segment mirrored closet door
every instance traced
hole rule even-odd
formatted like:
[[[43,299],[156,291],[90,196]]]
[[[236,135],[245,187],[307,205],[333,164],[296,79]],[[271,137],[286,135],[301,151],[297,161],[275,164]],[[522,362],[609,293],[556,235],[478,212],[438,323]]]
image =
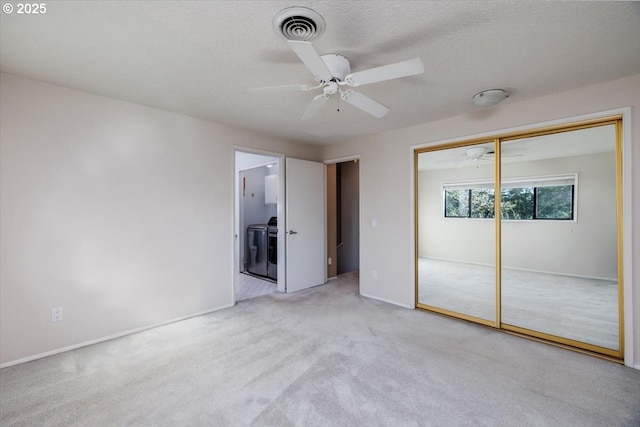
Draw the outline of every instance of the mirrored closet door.
[[[421,307],[491,325],[496,323],[495,233],[493,200],[494,196],[495,170],[494,141],[471,145],[420,152],[417,157],[417,209],[418,213],[417,266],[417,303]]]
[[[494,137],[490,140],[467,141],[415,150],[416,252],[416,307],[425,309],[622,360],[624,354],[622,312],[622,188],[621,117]]]
[[[502,266],[501,277],[503,327],[570,344],[583,343],[590,349],[605,352],[619,350],[619,315],[616,179],[616,125],[609,124],[531,137],[503,140],[501,147],[501,238]]]

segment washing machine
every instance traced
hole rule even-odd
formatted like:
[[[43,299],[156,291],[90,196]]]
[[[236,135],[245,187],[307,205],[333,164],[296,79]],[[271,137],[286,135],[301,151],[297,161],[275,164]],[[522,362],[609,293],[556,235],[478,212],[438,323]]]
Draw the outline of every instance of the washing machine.
[[[268,226],[265,224],[254,224],[248,226],[247,229],[245,250],[245,268],[248,273],[264,277],[268,277],[268,257],[267,252]]]

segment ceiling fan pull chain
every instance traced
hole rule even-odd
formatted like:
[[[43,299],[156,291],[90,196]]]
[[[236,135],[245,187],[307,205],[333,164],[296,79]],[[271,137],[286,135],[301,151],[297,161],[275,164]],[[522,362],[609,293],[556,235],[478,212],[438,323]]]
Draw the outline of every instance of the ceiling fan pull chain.
[[[340,112],[340,96],[338,96],[336,97],[337,101],[337,112]]]

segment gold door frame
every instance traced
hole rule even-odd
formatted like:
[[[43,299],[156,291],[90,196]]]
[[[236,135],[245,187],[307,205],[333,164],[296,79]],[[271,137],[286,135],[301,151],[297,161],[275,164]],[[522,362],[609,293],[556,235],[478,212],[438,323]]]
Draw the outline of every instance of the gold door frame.
[[[593,355],[622,363],[624,356],[624,315],[623,238],[623,209],[622,114],[567,124],[550,126],[537,129],[500,134],[490,137],[478,138],[414,149],[414,250],[415,304],[417,308],[489,326],[512,334]],[[501,244],[501,162],[501,143],[507,141],[560,133],[614,124],[615,130],[616,219],[618,291],[618,351],[575,340],[502,323],[501,314]],[[419,302],[418,241],[419,220],[418,203],[419,192],[418,183],[418,157],[421,153],[490,143],[493,142],[495,154],[494,175],[494,192],[495,248],[496,314],[495,321],[488,320],[432,306]]]

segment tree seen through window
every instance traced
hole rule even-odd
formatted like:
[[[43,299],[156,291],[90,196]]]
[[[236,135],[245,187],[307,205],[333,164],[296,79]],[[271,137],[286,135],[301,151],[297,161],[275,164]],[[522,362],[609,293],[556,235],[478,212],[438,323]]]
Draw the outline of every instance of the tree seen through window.
[[[539,186],[505,187],[501,188],[501,211],[502,219],[509,220],[534,220],[539,219],[572,220],[574,216],[574,185],[544,185]],[[474,188],[464,189],[444,189],[444,196],[445,207],[444,212],[445,217],[458,218],[494,218],[494,189],[489,187],[485,188]]]

